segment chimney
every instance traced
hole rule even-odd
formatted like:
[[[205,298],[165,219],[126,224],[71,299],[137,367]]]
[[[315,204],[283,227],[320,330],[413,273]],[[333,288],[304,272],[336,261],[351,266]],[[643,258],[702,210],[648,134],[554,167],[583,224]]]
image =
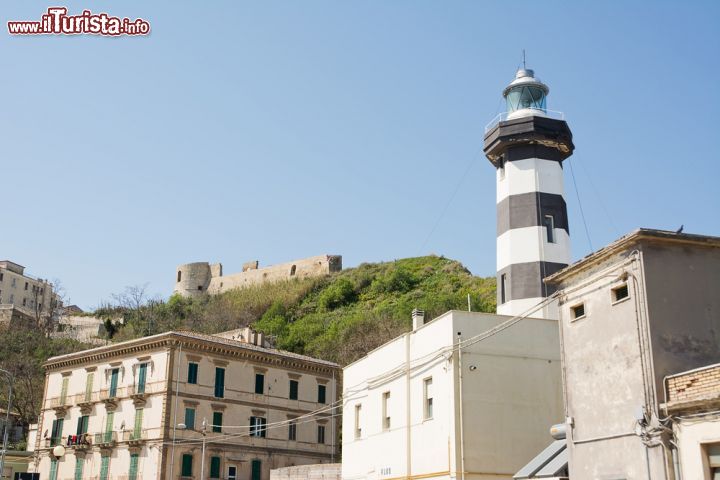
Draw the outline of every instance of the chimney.
[[[256,335],[256,345],[260,347],[264,347],[264,334],[260,332],[257,332]]]
[[[412,312],[413,331],[417,330],[419,328],[424,325],[425,321],[425,316],[424,311],[420,310],[416,308]]]

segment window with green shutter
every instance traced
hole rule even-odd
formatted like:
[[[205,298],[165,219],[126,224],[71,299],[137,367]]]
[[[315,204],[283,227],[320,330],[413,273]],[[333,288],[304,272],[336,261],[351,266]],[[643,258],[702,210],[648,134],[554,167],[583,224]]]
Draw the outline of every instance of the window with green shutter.
[[[260,460],[252,460],[251,465],[251,480],[261,480],[261,465],[262,465]]]
[[[109,397],[117,397],[117,389],[118,383],[119,369],[118,368],[114,368],[111,372],[111,379],[109,393]]]
[[[142,427],[144,408],[138,408],[135,412],[134,430],[132,435],[134,440],[137,440],[141,438]]]
[[[326,402],[326,386],[324,385],[318,385],[318,398],[317,402],[321,404],[325,404]]]
[[[84,457],[82,457],[76,456],[76,459],[74,475],[74,480],[81,480],[83,479],[83,475]]]
[[[210,464],[210,479],[219,479],[221,470],[221,458],[216,456],[212,456]]]
[[[193,473],[192,474],[193,466],[193,458],[192,454],[183,454],[182,458],[182,462],[181,475],[184,477],[191,477]]]
[[[101,457],[100,479],[101,480],[108,480],[109,466],[110,457],[107,455],[105,455]]]
[[[57,463],[58,463],[57,459],[52,458],[51,461],[49,476],[49,480],[57,480]]]
[[[62,440],[62,435],[64,419],[57,419],[53,421],[51,431],[51,445],[53,446],[61,444]]]
[[[92,392],[94,380],[94,372],[88,372],[86,380],[85,397],[85,402],[88,402],[92,400]]]
[[[255,378],[255,393],[258,394],[263,394],[264,392],[264,374],[260,373],[256,373]]]
[[[140,454],[134,453],[130,455],[130,466],[129,471],[128,480],[137,480],[139,455]]]
[[[67,394],[69,382],[69,377],[66,376],[62,378],[62,382],[60,398],[60,405],[64,405],[66,404]]]
[[[198,368],[198,364],[193,362],[188,363],[187,383],[190,384],[197,384]]]
[[[185,422],[184,422],[187,429],[194,429],[195,423],[195,409],[193,408],[189,408],[189,407],[185,409]]]
[[[222,412],[213,412],[213,419],[212,432],[222,432],[222,428],[223,414]]]
[[[218,398],[223,398],[224,396],[225,373],[225,369],[220,367],[216,367],[215,372],[215,383],[214,396]]]
[[[147,369],[148,363],[142,363],[139,367],[139,371],[137,388],[136,393],[140,394],[144,394],[145,390],[147,374]]]
[[[108,412],[107,416],[105,432],[104,437],[105,437],[104,442],[110,442],[112,439],[112,435],[114,423],[114,412]]]
[[[299,384],[297,380],[290,380],[289,383],[289,399],[293,400],[297,400],[298,398],[298,390]]]
[[[88,414],[83,416],[79,417],[77,423],[77,428],[76,433],[78,436],[88,432],[88,428],[89,422],[89,418]]]

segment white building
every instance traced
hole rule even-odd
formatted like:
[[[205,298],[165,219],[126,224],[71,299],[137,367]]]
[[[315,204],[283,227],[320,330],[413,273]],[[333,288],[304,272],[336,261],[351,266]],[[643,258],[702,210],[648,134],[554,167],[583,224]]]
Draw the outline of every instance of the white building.
[[[528,317],[504,329],[496,328],[512,317],[478,313],[451,311],[423,325],[422,317],[416,313],[414,330],[380,347],[344,369],[343,453],[342,476],[344,480],[414,478],[454,478],[480,480],[509,479],[530,458],[547,445],[549,426],[563,420],[558,330],[556,321]],[[489,331],[496,332],[483,339],[475,337]]]

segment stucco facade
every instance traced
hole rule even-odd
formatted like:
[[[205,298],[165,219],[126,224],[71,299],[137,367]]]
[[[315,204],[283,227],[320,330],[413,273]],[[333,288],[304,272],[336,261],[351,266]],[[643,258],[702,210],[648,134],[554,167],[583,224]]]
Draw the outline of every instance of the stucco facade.
[[[223,276],[222,264],[210,264],[206,262],[199,262],[180,265],[176,271],[176,281],[173,293],[188,297],[193,297],[205,294],[217,294],[234,289],[270,282],[275,282],[285,280],[323,276],[342,269],[342,257],[338,255],[321,255],[281,264],[260,268],[257,261],[245,263],[242,272]]]
[[[157,479],[200,478],[202,442],[205,437],[204,478],[268,480],[270,469],[293,465],[331,463],[337,459],[336,422],[333,412],[340,370],[335,364],[232,339],[235,335],[203,335],[187,332],[168,332],[162,334],[48,359],[45,394],[35,446],[35,470],[50,480],[77,478],[118,479]],[[57,445],[64,445],[65,454],[57,459],[52,450]]]
[[[547,445],[549,426],[562,420],[562,405],[557,322],[553,320],[527,318],[480,341],[475,337],[500,325],[512,317],[478,313],[451,311],[382,346],[344,369],[343,426],[343,455],[342,476],[344,480],[415,478],[460,478],[479,480],[510,478],[527,460]],[[457,348],[458,341],[463,341],[463,348]]]
[[[25,273],[23,266],[8,260],[2,260],[0,264],[0,305],[12,305],[28,318],[34,318],[39,314],[45,314],[61,304],[60,298],[54,294],[52,285],[49,281],[34,277]],[[16,315],[14,319],[18,320],[23,317]]]
[[[663,380],[665,376],[720,361],[720,297],[716,294],[720,281],[720,238],[644,229],[639,229],[545,280],[558,288],[565,403],[568,431],[569,471],[574,480],[606,478],[639,479],[670,479],[674,476],[667,426],[660,421],[664,416],[658,407],[663,401]]]

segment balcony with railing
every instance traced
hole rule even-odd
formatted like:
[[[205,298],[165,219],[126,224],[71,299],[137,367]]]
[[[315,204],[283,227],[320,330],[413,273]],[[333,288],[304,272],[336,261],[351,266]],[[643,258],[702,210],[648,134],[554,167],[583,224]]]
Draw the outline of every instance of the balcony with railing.
[[[78,406],[82,408],[89,407],[100,400],[99,392],[88,391],[83,393],[77,394],[73,396],[73,403]]]
[[[118,432],[114,431],[109,431],[105,432],[94,434],[94,444],[102,448],[106,448],[114,446],[117,442]]]
[[[55,410],[56,415],[60,416],[64,415],[65,411],[72,406],[70,399],[67,395],[63,395],[58,397],[52,397],[47,400],[47,408]]]

